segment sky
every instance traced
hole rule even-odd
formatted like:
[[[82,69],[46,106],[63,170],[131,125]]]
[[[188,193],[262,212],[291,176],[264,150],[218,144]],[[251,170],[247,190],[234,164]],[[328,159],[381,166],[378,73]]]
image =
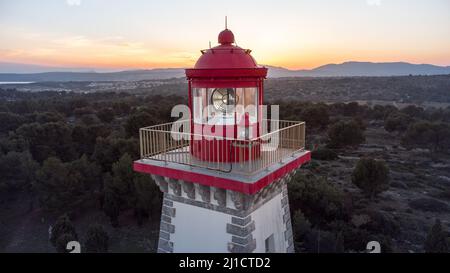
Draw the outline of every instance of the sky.
[[[252,49],[252,54],[260,64],[286,67],[292,69],[311,69],[325,64],[353,61],[428,63],[438,65],[450,65],[450,0],[322,0],[220,0],[159,0],[0,0],[0,62],[24,63],[62,67],[86,67],[116,69],[192,67],[200,54],[200,50],[217,44],[217,35],[224,27],[224,17],[228,15],[228,28],[232,30],[239,46]]]

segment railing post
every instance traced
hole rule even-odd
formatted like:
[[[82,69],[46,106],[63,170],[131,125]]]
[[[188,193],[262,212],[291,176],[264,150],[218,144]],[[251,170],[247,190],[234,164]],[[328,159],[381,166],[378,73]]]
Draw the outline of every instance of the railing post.
[[[167,159],[166,144],[166,137],[164,132],[162,132],[162,135],[161,133],[163,140],[163,145],[164,161],[167,166]]]
[[[143,152],[143,140],[142,142],[143,129],[140,129],[139,131],[140,147],[140,158],[142,159],[144,157]]]
[[[302,147],[300,148],[305,148],[305,136],[306,138],[305,130],[306,128],[305,123],[302,123],[301,131],[302,129],[301,133],[302,139],[301,137],[302,143],[301,141],[302,145],[301,143]]]

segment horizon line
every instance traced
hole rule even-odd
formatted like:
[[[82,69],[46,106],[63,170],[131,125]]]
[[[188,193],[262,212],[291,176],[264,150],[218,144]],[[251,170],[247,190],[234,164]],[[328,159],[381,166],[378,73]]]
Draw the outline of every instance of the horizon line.
[[[182,66],[178,67],[109,67],[95,66],[92,67],[88,66],[56,66],[44,64],[32,63],[11,62],[5,61],[0,60],[0,64],[13,65],[35,66],[37,70],[38,69],[55,69],[57,70],[52,70],[37,72],[0,72],[3,74],[7,73],[16,74],[25,74],[42,73],[55,72],[78,73],[108,73],[145,70],[160,70],[181,69],[185,69],[190,68],[189,66],[183,67]],[[444,68],[449,68],[450,64],[448,65],[444,65],[429,63],[419,63],[404,61],[362,61],[351,60],[338,63],[327,63],[311,68],[294,68],[286,67],[278,65],[266,64],[259,64],[262,66],[277,68],[283,69],[291,71],[311,71],[327,65],[341,65],[349,63],[359,63],[382,64],[397,64],[424,65],[429,65]],[[65,70],[67,71],[60,71]],[[82,71],[75,71],[80,70]]]

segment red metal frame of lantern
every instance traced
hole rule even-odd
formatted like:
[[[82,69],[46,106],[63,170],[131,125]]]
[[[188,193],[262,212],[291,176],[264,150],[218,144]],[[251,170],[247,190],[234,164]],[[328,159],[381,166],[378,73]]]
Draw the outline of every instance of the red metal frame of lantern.
[[[244,126],[246,130],[250,130],[254,132],[253,138],[260,136],[262,117],[263,89],[264,87],[263,82],[267,75],[268,68],[258,66],[254,58],[250,55],[251,50],[241,48],[233,44],[234,42],[234,35],[230,30],[226,29],[219,34],[218,40],[220,45],[206,50],[202,50],[202,55],[192,69],[186,69],[186,75],[188,80],[189,98],[189,108],[191,112],[191,129],[194,134],[191,140],[191,154],[200,160],[216,162],[240,162],[255,159],[260,156],[260,146],[257,141],[248,146],[249,140],[239,140],[237,134],[239,126]],[[227,88],[256,88],[257,99],[256,112],[257,118],[256,122],[251,123],[247,114],[242,116],[240,120],[236,120],[237,114],[233,113],[234,121],[231,125],[223,124],[221,125],[196,122],[193,116],[197,110],[193,105],[193,88],[204,88],[202,92],[207,92],[208,89]],[[213,136],[219,136],[212,139],[210,134],[206,134],[203,132],[211,132]],[[226,134],[231,131],[232,137]],[[216,134],[216,132],[225,132],[222,134]],[[208,100],[208,94],[204,94]],[[200,136],[200,139],[194,136]]]

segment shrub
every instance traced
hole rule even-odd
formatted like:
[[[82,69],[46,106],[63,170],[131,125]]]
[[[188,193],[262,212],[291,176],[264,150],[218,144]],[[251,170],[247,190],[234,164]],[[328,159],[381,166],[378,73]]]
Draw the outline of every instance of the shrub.
[[[313,176],[308,176],[298,173],[288,185],[290,197],[289,195],[290,206],[293,211],[300,209],[312,224],[327,223],[329,220],[342,219],[346,219],[348,215],[348,209],[346,197],[342,191],[333,185],[328,183],[324,178],[317,178]]]
[[[446,232],[443,231],[441,223],[439,219],[436,219],[434,224],[430,231],[429,232],[425,242],[424,247],[425,252],[432,253],[446,253],[450,251],[450,248],[449,239],[447,236]]]
[[[389,188],[389,170],[384,161],[378,161],[371,158],[361,158],[358,162],[352,174],[352,183],[362,190],[364,194],[368,197],[372,198]]]
[[[425,121],[419,121],[409,126],[407,131],[402,139],[402,144],[410,148],[427,148],[434,152],[447,152],[450,148],[450,125],[446,123],[433,123]]]
[[[52,229],[50,240],[53,245],[53,246],[58,247],[57,245],[57,241],[63,234],[67,235],[66,237],[70,235],[73,240],[77,240],[78,237],[75,228],[67,215],[66,214],[61,216],[60,216],[55,223]],[[65,246],[64,244],[64,248],[65,250]]]
[[[294,214],[292,223],[293,227],[294,235],[297,240],[302,240],[306,234],[310,231],[311,227],[311,224],[301,211],[302,210],[296,210]]]
[[[87,235],[85,246],[86,248],[86,252],[100,253],[104,253],[108,251],[109,237],[107,233],[101,225],[91,225],[88,230]]]
[[[401,131],[401,132],[405,131],[408,127],[409,123],[411,122],[411,118],[407,115],[400,112],[391,112],[387,117],[384,122],[384,127],[386,131],[390,132],[397,131]]]
[[[67,253],[71,251],[67,249],[67,244],[72,241],[77,241],[77,239],[73,234],[69,233],[65,233],[63,234],[57,238],[56,243],[56,248],[57,252],[62,253]]]
[[[334,160],[338,158],[338,157],[337,153],[330,149],[325,147],[321,147],[314,151],[312,151],[312,158],[318,160],[326,160],[324,161]]]
[[[401,110],[401,112],[413,118],[419,118],[423,116],[424,114],[424,109],[421,107],[420,107],[413,105],[409,105]]]
[[[328,146],[332,148],[341,148],[347,146],[357,146],[365,141],[365,137],[360,125],[356,121],[352,120],[353,121],[347,122],[341,121],[333,125],[328,131],[328,135],[329,141]]]
[[[400,226],[389,214],[374,210],[369,210],[371,211],[367,211],[367,215],[370,217],[370,221],[360,226],[363,228],[374,234],[382,234],[388,236],[396,236],[400,231]]]
[[[301,114],[301,119],[305,121],[309,128],[324,128],[328,125],[329,121],[329,119],[328,106],[324,104],[316,104],[314,105],[310,105],[308,106],[304,109],[303,110]]]
[[[341,233],[336,233],[324,230],[314,229],[306,235],[304,247],[307,252],[316,253],[337,253],[344,252],[344,244],[343,237]]]

